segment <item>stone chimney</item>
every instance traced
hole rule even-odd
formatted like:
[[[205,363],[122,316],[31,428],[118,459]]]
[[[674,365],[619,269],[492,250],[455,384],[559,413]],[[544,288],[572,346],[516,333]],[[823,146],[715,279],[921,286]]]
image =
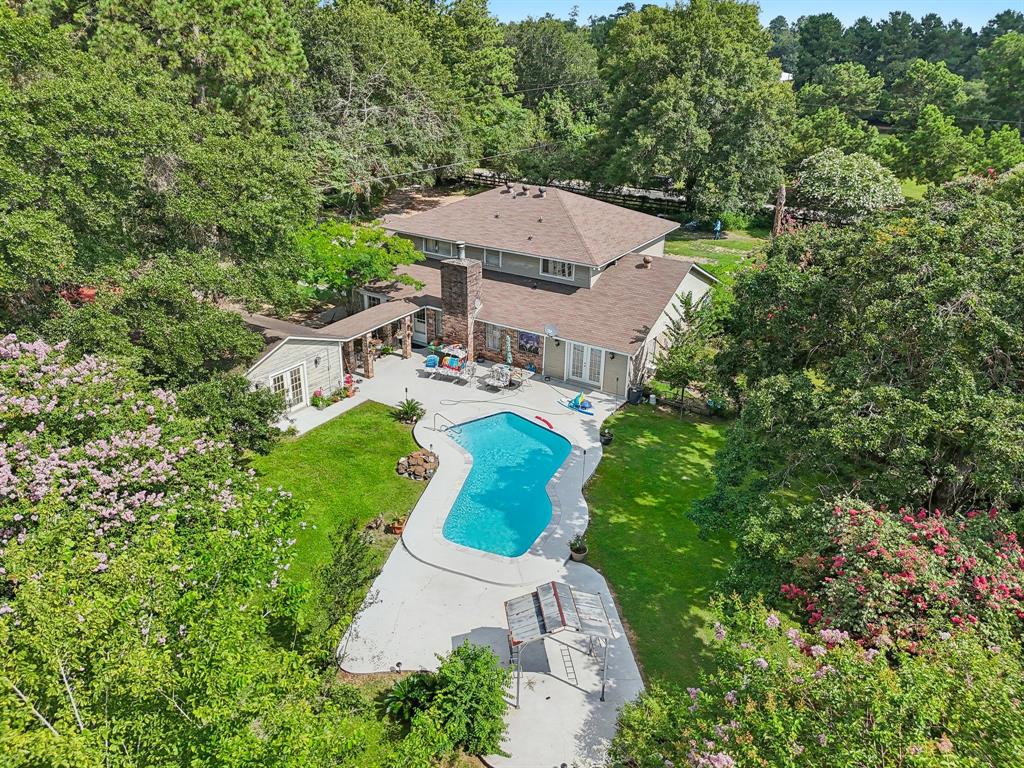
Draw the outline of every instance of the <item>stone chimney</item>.
[[[443,314],[443,334],[445,342],[462,344],[467,350],[471,360],[475,357],[474,342],[474,320],[476,312],[476,301],[481,298],[482,276],[482,261],[474,259],[456,259],[442,260],[441,267],[441,294]]]

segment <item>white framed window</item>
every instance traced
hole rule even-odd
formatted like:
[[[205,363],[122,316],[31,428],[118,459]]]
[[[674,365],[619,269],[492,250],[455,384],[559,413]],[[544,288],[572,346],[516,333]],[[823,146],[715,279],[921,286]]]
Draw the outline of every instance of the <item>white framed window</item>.
[[[501,327],[490,324],[485,324],[485,347],[490,350],[495,351],[500,351],[501,347]]]
[[[303,371],[301,365],[272,375],[269,382],[271,391],[283,397],[288,408],[292,408],[305,403],[305,392]]]
[[[541,259],[540,271],[542,275],[548,276],[564,280],[574,280],[574,269],[575,265],[571,263],[549,259]]]
[[[425,238],[423,248],[424,252],[448,258],[452,256],[452,243],[448,241],[438,240],[437,239]]]
[[[378,296],[368,294],[364,294],[364,309],[368,309],[375,306],[382,304],[382,299]]]
[[[484,249],[484,253],[483,262],[484,266],[500,268],[502,260],[501,252],[499,250],[489,249]]]

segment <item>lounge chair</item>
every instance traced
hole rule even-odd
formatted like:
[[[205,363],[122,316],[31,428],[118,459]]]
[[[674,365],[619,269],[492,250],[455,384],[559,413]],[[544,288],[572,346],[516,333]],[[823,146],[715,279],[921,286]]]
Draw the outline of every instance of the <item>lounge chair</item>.
[[[425,358],[422,370],[427,376],[432,376],[437,370],[439,366],[439,356],[431,354]]]

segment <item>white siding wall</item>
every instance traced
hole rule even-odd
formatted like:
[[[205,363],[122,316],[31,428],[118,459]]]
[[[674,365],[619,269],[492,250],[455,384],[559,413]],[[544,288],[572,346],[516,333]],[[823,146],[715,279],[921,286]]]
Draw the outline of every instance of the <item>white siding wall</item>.
[[[710,290],[712,286],[711,280],[695,270],[691,269],[683,279],[673,298],[652,327],[645,344],[647,348],[648,357],[647,364],[652,366],[655,361],[657,340],[680,315],[680,295],[690,294],[693,302],[697,304]]]
[[[247,378],[255,385],[261,387],[269,387],[270,378],[275,374],[304,363],[305,388],[306,404],[310,395],[318,388],[323,390],[325,394],[332,392],[342,386],[343,380],[342,361],[340,355],[339,342],[330,340],[307,340],[289,339],[278,347],[247,374]]]
[[[662,237],[646,247],[636,252],[642,254],[656,256],[664,256],[665,237]]]

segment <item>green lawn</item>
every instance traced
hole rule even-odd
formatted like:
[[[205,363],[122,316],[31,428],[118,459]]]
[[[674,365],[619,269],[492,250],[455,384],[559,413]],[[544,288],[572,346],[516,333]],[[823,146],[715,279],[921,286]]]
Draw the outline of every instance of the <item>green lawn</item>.
[[[409,427],[394,420],[390,415],[391,407],[375,402],[366,402],[299,437],[283,439],[268,455],[254,458],[253,465],[267,483],[282,486],[307,508],[301,518],[306,528],[297,527],[294,535],[297,540],[289,573],[291,581],[298,582],[308,578],[315,569],[330,558],[329,534],[340,524],[355,520],[364,524],[381,513],[387,522],[396,516],[409,514],[426,484],[398,476],[394,469],[398,458],[417,449]]]
[[[615,435],[586,491],[591,519],[589,531],[590,561],[608,578],[633,637],[641,666],[647,679],[662,679],[681,684],[694,684],[699,667],[707,660],[705,645],[710,636],[706,606],[713,588],[730,561],[735,546],[730,541],[704,541],[698,538],[696,526],[685,517],[691,503],[713,488],[712,459],[724,440],[726,425],[720,422],[685,420],[647,406],[629,407],[606,422]]]
[[[720,279],[728,280],[731,274],[745,264],[749,264],[754,251],[767,243],[769,231],[761,228],[751,228],[743,230],[729,230],[724,239],[715,241],[711,232],[685,232],[680,228],[666,238],[665,253],[696,260],[705,269]]]
[[[918,183],[910,179],[905,179],[901,181],[901,187],[904,197],[911,199],[922,199],[927,188],[927,185]]]

